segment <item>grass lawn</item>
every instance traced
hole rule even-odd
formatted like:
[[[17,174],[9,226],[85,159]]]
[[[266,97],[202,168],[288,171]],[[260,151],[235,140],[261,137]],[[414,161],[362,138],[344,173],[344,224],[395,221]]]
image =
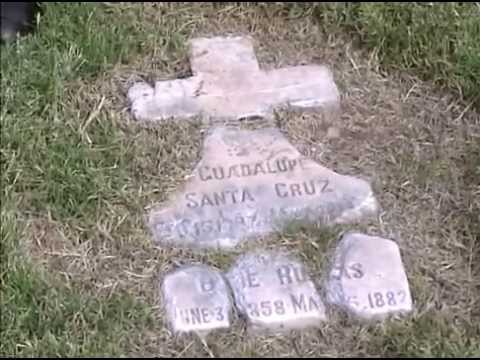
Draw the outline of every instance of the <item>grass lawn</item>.
[[[478,98],[480,71],[479,3],[435,5],[310,5],[121,3],[74,4],[48,3],[37,35],[1,49],[1,288],[0,355],[5,356],[302,356],[480,356],[480,121]],[[157,277],[178,262],[199,261],[226,270],[243,249],[230,254],[154,248],[143,218],[149,206],[167,200],[198,161],[203,137],[201,124],[162,124],[148,129],[134,124],[127,109],[126,92],[134,79],[171,79],[189,74],[185,43],[188,37],[229,33],[252,33],[261,67],[268,68],[314,62],[330,65],[342,94],[342,117],[334,123],[313,113],[296,114],[279,113],[278,125],[303,154],[340,173],[363,177],[371,181],[382,209],[376,221],[331,229],[305,226],[268,237],[264,246],[286,247],[302,258],[315,275],[323,273],[339,230],[352,228],[395,239],[400,246],[415,304],[415,312],[405,319],[376,324],[362,324],[336,313],[324,327],[277,337],[249,337],[239,322],[203,342],[193,337],[174,337],[158,310]],[[324,137],[330,125],[339,129],[339,138]]]

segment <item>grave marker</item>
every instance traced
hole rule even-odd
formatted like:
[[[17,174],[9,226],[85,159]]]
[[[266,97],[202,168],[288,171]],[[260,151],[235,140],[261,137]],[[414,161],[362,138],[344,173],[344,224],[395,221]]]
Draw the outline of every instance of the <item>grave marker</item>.
[[[179,333],[195,332],[198,334],[205,334],[212,330],[229,328],[231,324],[231,315],[232,303],[228,286],[223,276],[218,270],[202,265],[185,266],[165,276],[162,287],[162,292],[167,318],[174,332]]]
[[[149,225],[155,242],[159,245],[173,245],[177,247],[204,248],[232,248],[243,241],[278,230],[282,230],[291,221],[325,224],[345,223],[376,214],[377,203],[369,184],[364,180],[349,176],[340,175],[302,156],[277,129],[245,130],[217,127],[211,131],[205,139],[202,159],[197,165],[191,178],[164,206],[152,210],[149,215]]]
[[[250,37],[233,36],[229,37],[197,38],[189,41],[189,55],[193,77],[167,81],[157,81],[153,87],[146,83],[140,82],[129,88],[128,97],[134,118],[140,121],[162,121],[170,119],[190,119],[197,116],[217,120],[239,120],[252,117],[271,117],[275,108],[287,106],[293,108],[306,109],[311,108],[322,109],[332,114],[339,109],[339,93],[331,73],[325,66],[310,65],[286,67],[269,71],[261,71],[255,55],[253,43]]]
[[[334,264],[329,275],[327,287],[327,302],[341,307],[351,314],[364,319],[382,319],[390,315],[406,313],[412,311],[412,301],[409,287],[398,246],[394,241],[374,236],[370,236],[359,233],[348,233],[341,240],[336,250]]]
[[[296,330],[314,326],[318,328],[326,319],[324,306],[320,297],[304,266],[298,261],[289,256],[279,253],[258,253],[249,253],[239,258],[226,276],[232,289],[238,311],[247,320],[247,325],[252,331],[263,330],[271,330],[275,331]]]

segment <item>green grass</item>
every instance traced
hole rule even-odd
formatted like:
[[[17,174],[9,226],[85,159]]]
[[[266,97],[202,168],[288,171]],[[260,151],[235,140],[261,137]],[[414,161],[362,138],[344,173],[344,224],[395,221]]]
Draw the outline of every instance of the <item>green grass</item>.
[[[36,269],[18,250],[22,247],[18,240],[21,236],[11,202],[6,204],[3,196],[1,218],[1,266],[0,273],[1,289],[0,306],[2,310],[0,316],[0,355],[5,356],[63,357],[80,356],[122,356],[140,330],[148,327],[152,320],[151,308],[126,293],[115,293],[108,297],[85,293],[71,285],[69,281],[62,280],[60,274],[51,274],[41,269]]]
[[[4,293],[2,297],[2,342],[0,346],[0,353],[4,355],[61,357],[80,356],[122,356],[135,339],[137,333],[148,327],[152,320],[150,308],[138,302],[128,294],[115,294],[110,298],[97,298],[90,295],[86,296],[79,292],[43,278],[37,272],[27,268],[19,268],[5,278]]]
[[[319,22],[326,31],[331,31],[337,27],[357,38],[361,46],[371,50],[375,50],[384,69],[389,70],[393,69],[409,71],[413,74],[455,92],[464,98],[466,102],[473,102],[476,107],[480,106],[479,84],[480,80],[480,13],[480,3],[333,3],[327,4],[315,5],[313,11]]]
[[[221,253],[199,256],[186,251],[154,250],[143,225],[145,207],[153,200],[164,199],[192,169],[201,137],[197,126],[172,124],[148,131],[125,125],[123,84],[133,74],[175,77],[185,72],[184,41],[200,31],[210,33],[219,29],[250,29],[276,44],[264,50],[288,55],[289,45],[298,43],[304,53],[313,47],[315,55],[324,51],[322,38],[309,21],[316,16],[324,29],[339,30],[336,63],[344,61],[342,37],[359,34],[366,49],[377,49],[382,65],[411,72],[453,88],[460,87],[469,101],[474,99],[475,80],[479,78],[478,24],[473,21],[477,5],[435,5],[435,10],[420,4],[404,7],[366,4],[333,6],[329,5],[274,7],[280,11],[264,16],[270,5],[205,5],[121,4],[48,4],[37,35],[1,49],[1,135],[0,168],[1,192],[0,272],[1,288],[0,355],[5,356],[123,356],[127,355],[208,356],[203,343],[183,344],[165,332],[164,322],[157,319],[155,299],[155,276],[176,261],[200,260],[226,270],[235,256]],[[323,148],[334,153],[334,162],[353,164],[363,173],[369,166],[352,158],[375,162],[370,172],[383,182],[377,186],[389,211],[385,217],[405,234],[414,234],[402,244],[418,308],[412,319],[375,326],[366,326],[341,320],[320,331],[290,338],[248,340],[237,327],[209,341],[216,356],[252,354],[265,357],[272,354],[329,355],[479,356],[479,308],[474,278],[479,275],[478,217],[477,179],[480,174],[477,113],[465,114],[468,129],[451,122],[448,111],[437,121],[427,123],[416,115],[389,116],[391,95],[387,94],[379,111],[379,123],[368,130],[375,135],[383,125],[397,135],[391,139],[382,134],[380,144],[360,140],[344,148],[333,143]],[[338,228],[326,233],[314,227],[294,226],[270,241],[271,246],[279,243],[298,252],[314,271],[321,272],[326,261],[326,251],[335,244]],[[348,84],[366,83],[351,70],[343,80]],[[360,106],[345,110],[351,117],[364,111]],[[445,230],[430,218],[447,221],[451,228]],[[299,136],[310,130],[291,127],[291,133]],[[408,104],[417,115],[424,103]],[[291,31],[289,26],[308,27],[304,33]],[[384,85],[380,82],[367,85],[370,92]],[[434,153],[430,145],[436,141],[443,145]],[[308,134],[310,139],[322,138],[314,132]],[[455,8],[461,16],[448,16]]]
[[[121,173],[102,169],[113,167],[118,159],[107,155],[101,148],[116,147],[115,140],[110,141],[111,129],[106,125],[100,126],[90,137],[101,146],[92,151],[84,141],[78,129],[73,128],[69,117],[80,118],[78,109],[69,111],[64,102],[68,95],[64,90],[70,82],[94,77],[100,72],[126,60],[136,45],[128,23],[123,26],[110,26],[105,20],[106,12],[91,4],[56,4],[49,6],[41,25],[41,35],[2,50],[1,59],[2,80],[1,141],[2,227],[1,240],[2,258],[1,281],[2,285],[0,353],[4,355],[41,356],[120,356],[134,334],[149,321],[149,308],[129,295],[119,293],[107,298],[85,293],[59,279],[59,275],[37,270],[21,250],[23,214],[36,215],[50,213],[53,219],[65,220],[86,217],[95,212],[99,201],[116,187],[120,186]]]
[[[476,339],[480,334],[479,330],[469,324],[462,324],[462,326],[452,326],[451,322],[456,320],[449,318],[443,318],[433,311],[418,318],[400,326],[397,324],[393,324],[387,329],[377,329],[373,332],[379,337],[374,337],[372,347],[377,349],[381,348],[384,352],[396,357],[456,357],[463,356],[469,358],[474,358],[480,356],[480,350]]]

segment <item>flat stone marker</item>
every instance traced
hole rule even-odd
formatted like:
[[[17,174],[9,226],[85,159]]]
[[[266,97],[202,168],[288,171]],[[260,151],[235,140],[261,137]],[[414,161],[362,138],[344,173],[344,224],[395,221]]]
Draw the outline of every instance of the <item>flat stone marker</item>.
[[[344,236],[337,247],[334,264],[329,276],[327,287],[327,301],[332,304],[338,305],[349,313],[364,319],[383,319],[390,315],[406,313],[412,311],[412,300],[408,282],[401,258],[401,254],[397,245],[394,241],[374,236],[370,236],[359,233],[349,233]]]
[[[309,277],[305,267],[298,261],[284,254],[256,252],[247,254],[239,258],[227,275],[228,280],[233,292],[238,312],[246,319],[249,329],[255,331],[269,330],[273,332],[303,329],[309,327],[319,327],[326,319],[325,308],[314,284]]]
[[[206,266],[198,265],[196,266],[185,266],[167,275],[166,276],[162,285],[162,293],[164,301],[167,318],[172,328],[175,333],[183,333],[194,332],[203,336],[212,330],[229,328],[231,324],[231,317],[232,301],[228,286],[222,274],[215,269]]]
[[[163,121],[169,119],[190,119],[197,116],[217,120],[238,120],[254,117],[271,117],[275,108],[289,106],[293,109],[319,108],[336,112],[339,105],[339,93],[331,73],[326,66],[313,65],[295,66],[267,71],[261,70],[256,58],[252,39],[248,37],[235,36],[231,37],[198,38],[189,41],[189,55],[193,76],[189,78],[156,82],[154,88],[146,83],[138,82],[129,89],[128,96],[134,118],[139,121]]]
[[[291,221],[325,224],[344,223],[377,214],[377,203],[370,186],[366,181],[349,176],[340,175],[302,156],[277,129],[241,130],[223,127],[218,127],[210,131],[204,142],[203,155],[187,183],[164,206],[151,210],[148,221],[155,242],[159,245],[171,245],[176,247],[233,249],[240,242],[284,228]]]

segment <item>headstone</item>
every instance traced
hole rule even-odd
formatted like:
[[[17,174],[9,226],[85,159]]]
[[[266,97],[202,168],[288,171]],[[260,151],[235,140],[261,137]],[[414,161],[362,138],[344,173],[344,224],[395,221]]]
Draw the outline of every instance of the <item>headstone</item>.
[[[334,114],[339,108],[339,93],[331,73],[325,66],[314,65],[294,66],[268,71],[261,70],[255,55],[253,42],[250,37],[233,36],[229,37],[197,38],[189,41],[189,55],[193,76],[189,78],[156,82],[153,87],[143,82],[136,83],[129,89],[128,96],[134,118],[140,121],[162,121],[170,119],[190,119],[198,116],[215,120],[239,120],[254,117],[270,118],[275,108],[289,106],[293,109],[322,109]]]
[[[325,224],[345,223],[376,214],[378,204],[367,181],[350,176],[340,175],[301,155],[277,129],[244,130],[222,127],[217,127],[210,132],[205,139],[202,158],[188,182],[164,205],[150,212],[149,225],[157,245],[172,245],[178,247],[231,249],[241,242],[282,229],[292,221]]]
[[[354,232],[344,235],[337,248],[333,266],[329,275],[327,287],[327,301],[332,304],[338,305],[352,315],[364,319],[381,320],[391,315],[409,313],[412,309],[412,301],[407,277],[403,265],[398,245],[394,241],[375,236],[370,236]]]
[[[304,329],[310,327],[319,327],[327,319],[323,303],[315,286],[311,280],[305,267],[298,261],[290,256],[280,253],[255,252],[246,254],[238,259],[226,276],[234,295],[237,311],[246,321],[249,329],[255,331],[273,331],[273,332]]]
[[[193,332],[203,336],[213,330],[229,328],[231,324],[231,317],[232,301],[230,292],[227,283],[223,276],[218,270],[202,265],[195,265],[180,268],[165,276],[162,287],[164,306],[168,320],[172,329],[176,333],[188,333]]]

